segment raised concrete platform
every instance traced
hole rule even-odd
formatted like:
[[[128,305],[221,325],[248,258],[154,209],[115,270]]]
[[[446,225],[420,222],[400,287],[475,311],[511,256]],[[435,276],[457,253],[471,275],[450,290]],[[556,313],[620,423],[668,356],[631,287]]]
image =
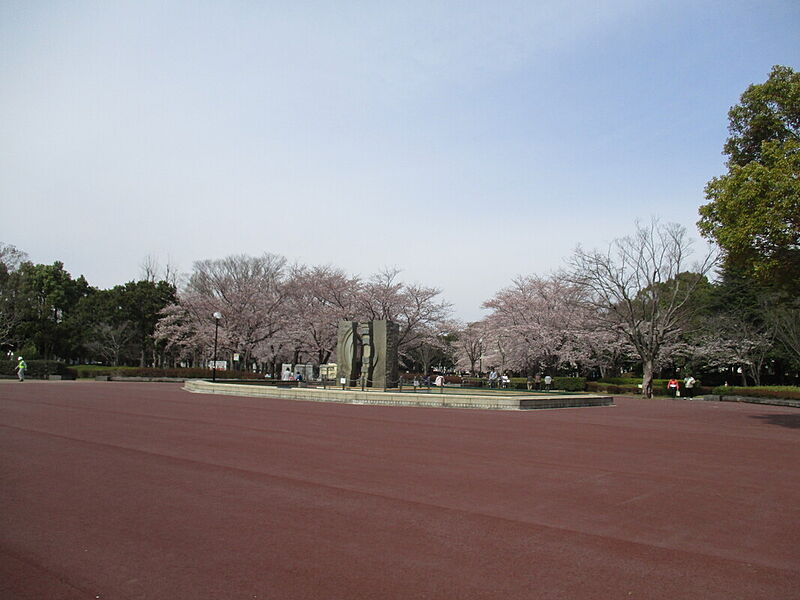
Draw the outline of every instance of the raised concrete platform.
[[[381,390],[370,391],[312,388],[293,388],[289,389],[266,386],[212,382],[201,380],[187,380],[183,389],[195,393],[289,399],[293,400],[368,405],[463,408],[470,408],[500,410],[516,410],[602,406],[613,406],[613,397],[588,394],[562,395],[499,395],[460,394],[449,391],[445,393],[405,392],[385,392]]]

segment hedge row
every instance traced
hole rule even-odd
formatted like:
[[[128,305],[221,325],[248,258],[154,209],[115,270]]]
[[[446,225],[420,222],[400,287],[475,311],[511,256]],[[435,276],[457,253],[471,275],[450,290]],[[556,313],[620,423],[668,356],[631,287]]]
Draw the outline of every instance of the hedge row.
[[[600,383],[605,383],[623,386],[632,386],[637,387],[642,384],[642,378],[603,378],[597,381]],[[652,383],[654,392],[658,389],[667,390],[668,379],[653,379]],[[679,379],[680,389],[684,390],[684,384],[683,379]]]
[[[43,379],[50,375],[59,375],[64,379],[79,378],[92,378],[96,376],[153,377],[190,378],[209,378],[213,375],[211,369],[199,368],[177,368],[173,369],[122,367],[111,367],[91,365],[85,365],[70,367],[59,361],[33,360],[27,360],[26,377],[34,379]],[[220,379],[263,379],[263,374],[248,372],[217,370],[216,377]],[[16,371],[17,361],[0,360],[0,376],[9,377],[16,377]]]
[[[569,391],[585,391],[587,384],[586,378],[580,377],[553,377],[550,388],[554,390]],[[527,389],[527,378],[512,378],[513,387],[517,389]],[[541,387],[543,390],[545,385],[542,377]]]
[[[596,381],[596,382],[587,382],[587,391],[595,393],[603,393],[619,395],[637,395],[641,394],[641,389],[636,385],[623,385]],[[658,390],[654,388],[654,395],[666,395],[666,390],[659,394],[662,390]]]
[[[800,400],[800,387],[794,386],[772,386],[750,387],[724,386],[719,386],[712,389],[711,393],[715,395],[726,396],[739,396],[765,398],[794,399]]]
[[[586,379],[581,377],[554,377],[550,387],[554,390],[571,391],[584,391],[586,388]],[[465,377],[460,380],[462,385],[468,387],[488,387],[488,380],[484,378]],[[510,389],[527,390],[527,377],[513,377],[510,381]],[[540,388],[544,389],[544,383],[542,380]]]
[[[59,375],[66,378],[71,375],[64,363],[58,361],[36,360],[26,360],[27,369],[26,370],[26,377],[33,378],[45,378],[49,375]],[[0,376],[9,377],[17,377],[16,369],[18,361],[1,360],[0,363]]]
[[[96,376],[127,377],[157,377],[180,378],[209,378],[213,375],[211,369],[201,368],[169,368],[165,369],[157,368],[111,367],[84,366],[68,367],[69,371],[79,378],[92,378]],[[264,374],[248,372],[225,370],[216,370],[216,379],[264,379]]]
[[[596,382],[587,382],[587,390],[593,392],[600,392],[612,394],[629,395],[642,395],[641,383],[623,385],[610,383],[606,383],[604,379]],[[666,380],[654,380],[653,391],[653,395],[659,397],[670,397],[671,393],[666,387]],[[712,393],[712,388],[705,386],[695,386],[693,395],[697,396]],[[682,384],[680,390],[682,395],[687,394]]]

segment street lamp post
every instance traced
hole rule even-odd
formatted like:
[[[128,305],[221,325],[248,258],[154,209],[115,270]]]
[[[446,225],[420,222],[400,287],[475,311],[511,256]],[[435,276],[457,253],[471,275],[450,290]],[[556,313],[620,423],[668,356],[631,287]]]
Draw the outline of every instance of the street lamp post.
[[[218,333],[219,321],[222,317],[222,314],[219,312],[214,312],[212,316],[215,320],[215,327],[214,350],[213,357],[212,378],[212,382],[216,381],[217,352]]]

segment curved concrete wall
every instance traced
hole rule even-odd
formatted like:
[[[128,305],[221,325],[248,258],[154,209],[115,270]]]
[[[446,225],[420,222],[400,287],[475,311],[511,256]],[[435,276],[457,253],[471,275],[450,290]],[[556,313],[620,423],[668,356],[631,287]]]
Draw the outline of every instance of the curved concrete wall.
[[[293,400],[368,405],[469,408],[500,410],[511,410],[553,408],[566,408],[596,406],[613,406],[613,398],[588,394],[547,396],[510,396],[445,393],[404,393],[376,390],[369,391],[313,388],[279,388],[272,386],[265,386],[229,383],[214,383],[203,380],[187,380],[183,389],[196,393],[289,399]]]

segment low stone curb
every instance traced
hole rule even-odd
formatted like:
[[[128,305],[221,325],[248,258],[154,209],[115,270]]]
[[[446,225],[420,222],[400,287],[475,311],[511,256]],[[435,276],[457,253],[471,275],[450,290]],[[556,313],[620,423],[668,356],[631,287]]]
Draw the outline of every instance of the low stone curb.
[[[796,408],[800,408],[800,400],[791,399],[771,398],[754,397],[735,395],[706,395],[702,396],[698,396],[692,399],[707,401],[734,402],[768,405],[781,406]]]
[[[108,379],[111,381],[128,382],[179,382],[185,382],[187,378],[161,377],[134,377],[116,376],[112,376]]]
[[[499,410],[521,410],[555,408],[569,408],[599,406],[613,406],[613,397],[586,395],[547,397],[527,397],[523,396],[507,397],[426,393],[417,393],[412,396],[408,393],[310,388],[294,389],[252,386],[209,382],[204,380],[187,380],[183,389],[195,393],[271,398],[363,405],[463,408]]]

